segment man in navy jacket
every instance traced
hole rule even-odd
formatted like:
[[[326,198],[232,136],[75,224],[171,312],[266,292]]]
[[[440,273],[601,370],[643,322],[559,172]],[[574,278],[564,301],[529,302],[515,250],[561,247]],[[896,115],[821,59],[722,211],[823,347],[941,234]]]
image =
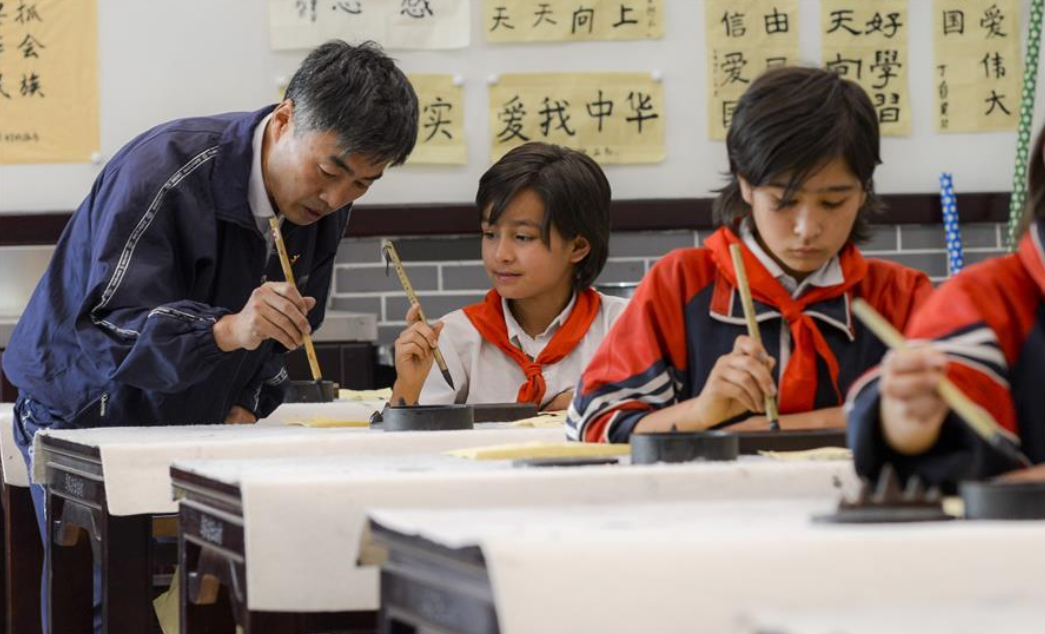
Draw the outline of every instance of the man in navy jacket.
[[[109,161],[63,232],[51,262],[19,322],[3,357],[3,370],[18,389],[15,437],[28,462],[33,435],[40,429],[251,422],[269,413],[282,402],[285,386],[284,353],[303,344],[303,336],[321,325],[337,249],[349,219],[350,207],[387,168],[405,162],[416,140],[418,112],[416,95],[401,70],[373,44],[354,46],[333,40],[311,52],[294,75],[282,103],[258,111],[179,120],[161,125],[132,140]],[[267,219],[279,218],[299,287],[286,284],[272,242]],[[41,491],[33,488],[43,531]]]

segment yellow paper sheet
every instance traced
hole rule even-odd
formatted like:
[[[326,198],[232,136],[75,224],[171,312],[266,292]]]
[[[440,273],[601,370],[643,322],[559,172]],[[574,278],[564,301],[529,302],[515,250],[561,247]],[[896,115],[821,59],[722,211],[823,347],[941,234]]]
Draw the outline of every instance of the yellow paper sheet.
[[[446,455],[475,460],[491,460],[530,459],[572,457],[608,457],[628,455],[630,451],[630,444],[605,444],[570,442],[555,443],[527,442],[521,443],[462,449],[446,452]]]
[[[409,79],[418,96],[420,113],[417,142],[408,162],[412,165],[421,164],[467,164],[467,147],[464,128],[465,117],[463,88],[454,84],[453,76],[448,74],[410,74]]]
[[[561,0],[483,0],[483,27],[488,42],[494,43],[658,39],[663,36],[663,0],[589,0],[578,3],[566,3]]]
[[[442,49],[467,47],[470,41],[470,0],[268,0],[270,43],[273,50],[310,49],[334,38],[352,42],[373,40],[390,49]]]
[[[663,160],[665,115],[662,85],[646,73],[538,73],[534,74],[504,74],[489,89],[489,119],[492,143],[491,154],[494,162],[512,148],[532,139],[567,146],[586,153],[600,163],[654,163]]]
[[[850,449],[839,447],[822,447],[813,449],[800,451],[759,451],[760,455],[772,458],[776,460],[785,461],[826,460],[828,461],[837,460],[852,460],[852,453]]]
[[[307,419],[293,420],[288,420],[285,424],[291,426],[297,426],[317,428],[330,428],[345,427],[352,428],[369,427],[369,421],[363,421],[341,420],[331,417],[323,415],[315,415]]]
[[[153,600],[153,605],[161,630],[165,634],[180,634],[180,615],[179,604],[180,590],[179,569],[176,568],[168,591],[161,594]]]
[[[909,134],[911,122],[909,91],[908,35],[909,21],[908,0],[875,0],[871,2],[854,2],[850,0],[821,0],[821,29],[823,60],[826,67],[860,84],[868,93],[878,112],[882,135],[901,136]]]
[[[536,416],[515,421],[510,424],[512,427],[533,428],[548,428],[563,427],[566,420],[566,411],[553,412],[543,413]]]
[[[391,388],[384,388],[373,390],[362,390],[340,389],[338,392],[338,399],[342,401],[358,402],[371,401],[388,401],[391,397],[392,392]]]
[[[933,15],[934,59],[933,90],[935,102],[934,118],[937,132],[979,132],[1016,130],[1019,120],[1022,68],[1020,45],[1019,3],[1015,0],[934,0]]]
[[[737,102],[752,81],[768,68],[799,64],[798,15],[798,0],[705,0],[705,24],[707,54],[708,136],[714,140],[724,140]]]
[[[0,15],[0,164],[89,162],[93,153],[99,149],[97,0],[33,0],[24,2],[4,2]]]

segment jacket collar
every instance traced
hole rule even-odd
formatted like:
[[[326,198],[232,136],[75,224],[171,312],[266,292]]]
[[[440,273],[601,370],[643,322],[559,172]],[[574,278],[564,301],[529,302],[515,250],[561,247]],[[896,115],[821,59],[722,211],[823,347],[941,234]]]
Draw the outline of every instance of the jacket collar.
[[[257,229],[249,206],[247,195],[253,156],[253,134],[258,124],[276,108],[274,104],[257,111],[243,114],[234,118],[223,134],[219,142],[219,151],[215,159],[215,169],[212,188],[212,195],[215,202],[217,216],[223,220]]]
[[[740,244],[750,285],[766,287],[771,284],[779,287],[779,293],[788,293],[736,234],[729,227],[722,227],[705,241],[705,247],[711,251],[719,275],[715,275],[715,285],[709,312],[711,317],[722,322],[740,325],[746,324],[740,295],[735,286],[735,276],[729,251],[729,244]],[[866,276],[867,263],[856,247],[850,244],[839,253],[839,260],[844,278],[842,283],[820,289],[809,289],[806,293],[821,290],[828,290],[828,296],[805,307],[803,313],[842,332],[852,341],[855,336],[851,307],[851,296],[850,289]],[[756,320],[760,323],[783,317],[779,307],[754,299]]]

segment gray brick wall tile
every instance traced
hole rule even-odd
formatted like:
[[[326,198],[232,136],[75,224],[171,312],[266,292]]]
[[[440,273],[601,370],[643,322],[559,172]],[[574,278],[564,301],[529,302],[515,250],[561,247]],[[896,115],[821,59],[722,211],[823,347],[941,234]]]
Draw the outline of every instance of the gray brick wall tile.
[[[480,263],[459,266],[453,265],[442,265],[442,290],[482,290],[490,288],[491,283],[484,266]]]
[[[485,293],[468,294],[470,293],[442,295],[426,295],[419,292],[419,297],[427,317],[433,320],[469,304],[476,303],[482,300]],[[386,312],[385,317],[387,321],[404,320],[408,307],[408,301],[403,295],[398,296],[390,296],[386,298]]]
[[[941,225],[913,225],[900,227],[901,235],[901,250],[924,249],[946,249],[946,244],[944,231]],[[997,230],[995,223],[976,223],[961,226],[962,243],[965,248],[989,248],[998,247]]]
[[[380,246],[382,241],[378,238],[349,238],[341,241],[336,258],[336,263],[340,264],[345,263],[379,263],[383,261]]]
[[[974,252],[970,252],[966,251],[964,254],[964,262],[965,266],[969,266],[991,259],[1007,255],[1007,252],[1001,249],[997,250]]]
[[[332,296],[330,303],[330,310],[363,313],[369,313],[376,314],[380,320],[381,316],[381,297],[367,296]]]
[[[867,243],[860,245],[860,249],[867,252],[882,251],[893,251],[897,250],[897,227],[892,225],[886,226],[876,226],[872,227],[872,237]]]
[[[645,272],[645,265],[644,261],[639,260],[635,261],[615,262],[611,261],[607,263],[602,272],[596,281],[596,284],[612,283],[617,282],[637,282],[641,280]]]
[[[674,249],[695,246],[695,237],[693,231],[673,231],[669,232],[620,232],[611,234],[609,249],[610,258],[629,257],[659,257]]]
[[[399,333],[406,327],[403,325],[379,325],[378,330],[378,345],[389,344],[393,344]]]
[[[349,293],[391,291],[401,290],[402,288],[394,269],[389,269],[386,276],[386,267],[382,265],[372,266],[339,266],[336,271],[336,293],[340,294]],[[424,290],[436,290],[438,285],[438,272],[436,266],[429,266],[405,265],[405,270],[414,288],[419,291]]]
[[[875,257],[900,263],[923,272],[932,277],[943,277],[947,275],[947,258],[946,253],[942,251],[938,253],[911,253],[885,254],[875,256]]]
[[[402,261],[434,261],[477,260],[481,259],[481,244],[479,235],[472,236],[460,236],[424,238],[411,238],[395,239],[395,245]]]

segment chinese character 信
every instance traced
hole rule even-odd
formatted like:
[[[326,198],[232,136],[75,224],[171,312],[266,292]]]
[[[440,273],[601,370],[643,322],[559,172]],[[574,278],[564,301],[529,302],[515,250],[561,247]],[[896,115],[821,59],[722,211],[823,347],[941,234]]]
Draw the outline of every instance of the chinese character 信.
[[[400,14],[413,18],[421,19],[430,16],[434,15],[429,5],[429,0],[402,0],[401,9]]]
[[[727,10],[720,21],[724,26],[727,37],[734,38],[742,37],[746,34],[745,15],[739,12],[729,13]]]

